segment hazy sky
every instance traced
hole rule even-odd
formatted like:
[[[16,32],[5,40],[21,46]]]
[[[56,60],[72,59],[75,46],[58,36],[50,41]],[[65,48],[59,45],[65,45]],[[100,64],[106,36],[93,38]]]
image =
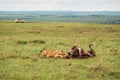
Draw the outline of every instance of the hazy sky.
[[[0,10],[5,10],[14,11],[18,10],[17,11],[25,10],[23,11],[27,10],[29,11],[44,10],[50,10],[48,11],[60,10],[65,11],[63,10],[76,11],[103,11],[101,10],[114,11],[112,10],[116,11],[120,11],[120,0],[0,0]]]

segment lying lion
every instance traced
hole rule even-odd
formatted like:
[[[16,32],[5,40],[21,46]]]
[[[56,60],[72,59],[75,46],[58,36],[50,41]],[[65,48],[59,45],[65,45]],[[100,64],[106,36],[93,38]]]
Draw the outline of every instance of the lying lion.
[[[50,58],[48,57],[59,58],[65,58],[66,56],[64,52],[63,51],[55,50],[45,50],[42,52],[42,56],[46,57]]]
[[[86,53],[83,49],[83,48],[77,46],[73,46],[69,51],[68,54],[68,58],[80,58],[78,57],[83,58],[96,56],[96,54],[94,50],[92,48],[93,45],[91,44],[89,45],[90,51],[89,49]]]

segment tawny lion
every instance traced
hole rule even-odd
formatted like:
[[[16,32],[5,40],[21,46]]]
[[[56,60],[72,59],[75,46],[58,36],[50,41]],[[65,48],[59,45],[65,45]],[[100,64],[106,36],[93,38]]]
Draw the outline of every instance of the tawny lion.
[[[55,50],[45,50],[42,52],[42,56],[47,57],[62,58],[65,58],[66,56],[64,52],[63,51]]]

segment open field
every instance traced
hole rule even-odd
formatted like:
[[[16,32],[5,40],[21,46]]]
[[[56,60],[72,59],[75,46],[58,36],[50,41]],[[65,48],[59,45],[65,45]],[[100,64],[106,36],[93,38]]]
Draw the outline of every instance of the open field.
[[[49,22],[27,23],[18,23],[2,21],[1,23],[0,21],[0,80],[119,80],[120,78],[120,25],[118,24],[94,24],[90,23],[68,22]],[[85,51],[89,50],[88,46],[91,42],[94,46],[95,51],[97,56],[93,58],[81,59],[62,59],[44,58],[40,58],[40,51],[43,49],[63,50],[67,55],[68,50],[74,45],[77,45],[83,47]]]

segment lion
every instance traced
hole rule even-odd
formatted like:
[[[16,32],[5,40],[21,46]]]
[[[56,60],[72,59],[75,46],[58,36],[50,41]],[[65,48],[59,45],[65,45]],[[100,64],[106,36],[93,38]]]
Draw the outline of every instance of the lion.
[[[96,56],[96,54],[94,50],[92,48],[93,44],[89,44],[90,51],[89,49],[86,53],[83,48],[77,46],[73,46],[69,51],[67,57],[70,58],[84,58]]]
[[[65,58],[66,56],[64,52],[63,51],[55,50],[45,50],[42,52],[42,56],[49,58],[49,57],[58,58]]]
[[[87,56],[90,57],[96,56],[96,52],[92,49],[93,44],[90,44],[89,46],[90,50],[86,52]]]
[[[74,46],[69,50],[68,55],[69,57],[71,55],[72,58],[76,58],[81,56],[85,53],[83,49],[83,48],[76,46]]]

